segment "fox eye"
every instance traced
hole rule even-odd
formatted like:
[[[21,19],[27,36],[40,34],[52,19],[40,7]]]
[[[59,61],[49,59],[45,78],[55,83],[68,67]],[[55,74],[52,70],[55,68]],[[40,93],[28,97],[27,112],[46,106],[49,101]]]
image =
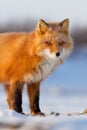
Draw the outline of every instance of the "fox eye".
[[[59,42],[59,44],[60,46],[66,44],[64,43],[66,42],[63,41]]]
[[[51,45],[53,44],[49,41],[45,41],[46,44]]]

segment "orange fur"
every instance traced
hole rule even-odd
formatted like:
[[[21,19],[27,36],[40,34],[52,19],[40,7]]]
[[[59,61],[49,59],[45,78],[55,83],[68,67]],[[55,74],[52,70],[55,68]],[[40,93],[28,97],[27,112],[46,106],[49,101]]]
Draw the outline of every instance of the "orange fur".
[[[34,84],[40,84],[40,82],[44,79],[59,65],[63,62],[63,61],[69,54],[72,50],[73,46],[71,38],[69,35],[69,31],[68,28],[69,24],[69,20],[67,19],[64,20],[64,21],[57,23],[47,23],[41,19],[38,23],[35,30],[33,32],[29,33],[8,33],[0,34],[0,82],[7,83],[9,84],[9,88],[16,85],[17,86],[19,86],[19,84],[27,83],[29,87],[32,83],[34,86],[38,86]],[[64,54],[62,54],[63,50],[65,51]],[[12,107],[11,107],[9,108],[16,109]],[[34,112],[32,111],[32,113],[36,113]],[[33,89],[32,92],[33,94]]]

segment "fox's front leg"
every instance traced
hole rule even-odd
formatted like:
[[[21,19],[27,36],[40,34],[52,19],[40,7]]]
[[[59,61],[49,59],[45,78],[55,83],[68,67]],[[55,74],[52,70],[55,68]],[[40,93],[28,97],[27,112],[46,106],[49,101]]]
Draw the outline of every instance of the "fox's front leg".
[[[30,108],[32,116],[33,115],[43,115],[44,117],[44,113],[42,113],[39,107],[39,95],[40,83],[31,83],[33,84],[29,84],[27,88],[28,92],[29,99],[30,103]]]
[[[9,109],[15,110],[16,112],[21,113],[22,113],[22,94],[23,84],[21,84],[17,82],[17,83],[9,85],[5,85],[6,97]]]

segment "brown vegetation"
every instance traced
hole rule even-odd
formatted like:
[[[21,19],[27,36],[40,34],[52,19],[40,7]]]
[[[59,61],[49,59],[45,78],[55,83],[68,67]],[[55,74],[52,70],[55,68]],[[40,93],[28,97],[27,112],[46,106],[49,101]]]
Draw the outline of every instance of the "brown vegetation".
[[[18,21],[11,21],[7,22],[2,25],[0,25],[0,33],[11,32],[26,32],[24,31],[28,32],[32,30],[35,26],[36,22],[35,20],[29,19],[30,20],[20,21],[22,20]]]
[[[87,27],[83,27],[77,26],[79,27],[74,26],[71,32],[71,34],[74,40],[76,48],[77,47],[82,48],[87,47]]]

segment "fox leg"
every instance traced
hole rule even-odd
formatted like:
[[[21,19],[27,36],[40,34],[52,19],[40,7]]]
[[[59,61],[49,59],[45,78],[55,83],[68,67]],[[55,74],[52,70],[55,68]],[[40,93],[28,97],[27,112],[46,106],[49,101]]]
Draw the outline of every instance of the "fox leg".
[[[4,89],[5,87],[6,97],[9,109],[12,109],[19,113],[22,113],[22,94],[23,84],[21,84],[17,82],[16,84],[6,85],[5,83]]]
[[[30,108],[32,116],[33,115],[43,115],[44,117],[44,113],[42,113],[39,107],[39,95],[40,83],[34,83],[27,85],[27,89],[30,103]]]

